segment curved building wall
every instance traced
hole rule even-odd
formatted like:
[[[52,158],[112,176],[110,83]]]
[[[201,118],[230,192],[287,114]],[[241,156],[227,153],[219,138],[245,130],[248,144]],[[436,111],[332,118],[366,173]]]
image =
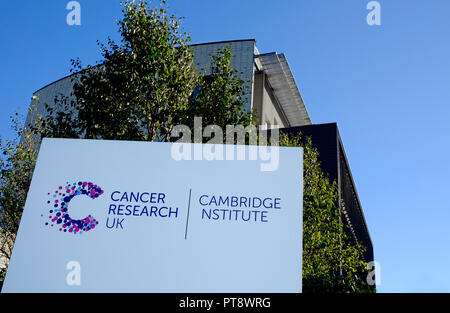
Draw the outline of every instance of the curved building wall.
[[[54,106],[55,102],[55,97],[61,95],[70,96],[73,90],[73,84],[72,80],[74,76],[70,75],[56,81],[44,87],[33,93],[33,99],[30,106],[35,107],[33,114],[28,114],[26,122],[27,125],[33,125],[35,120],[39,115],[44,116],[46,115],[45,105]]]
[[[244,85],[246,92],[244,96],[247,110],[252,110],[253,78],[253,73],[255,45],[255,40],[238,40],[234,41],[230,41],[209,43],[192,45],[190,46],[194,54],[194,64],[198,71],[207,75],[211,73],[211,55],[215,55],[219,49],[229,47],[232,55],[231,64],[232,68],[236,68],[238,71],[237,75],[244,81]],[[39,99],[33,99],[31,105],[36,107],[35,113],[27,116],[27,124],[34,123],[36,117],[40,115],[44,116],[46,112],[45,107],[46,103],[51,106],[55,104],[54,100],[56,96],[61,95],[69,96],[73,90],[73,84],[72,80],[75,74],[58,80],[40,89],[32,95]]]

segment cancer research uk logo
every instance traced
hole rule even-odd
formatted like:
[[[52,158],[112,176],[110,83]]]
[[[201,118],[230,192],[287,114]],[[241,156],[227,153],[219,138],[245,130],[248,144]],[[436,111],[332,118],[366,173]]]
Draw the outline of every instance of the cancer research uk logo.
[[[178,218],[178,207],[174,207],[166,205],[166,194],[161,192],[139,192],[114,190],[109,195],[110,203],[105,207],[107,216],[104,222],[105,228],[113,230],[122,230],[126,228],[125,219],[130,216],[130,219],[143,217],[164,218]],[[45,218],[44,224],[61,232],[76,234],[81,234],[89,231],[99,226],[99,222],[91,215],[81,219],[75,219],[70,216],[69,204],[74,197],[84,195],[94,199],[106,193],[101,187],[91,182],[81,181],[71,183],[67,182],[64,186],[57,187],[55,191],[47,194],[49,198],[46,204],[46,208],[47,214],[41,214],[41,218]]]
[[[98,225],[98,221],[90,215],[82,219],[72,219],[69,214],[68,210],[68,206],[70,202],[74,197],[83,195],[96,199],[105,192],[98,186],[91,182],[80,181],[71,184],[67,181],[65,186],[60,186],[52,193],[48,192],[49,200],[47,201],[48,217],[44,225],[58,229],[61,232],[68,232],[76,235],[93,229]],[[44,213],[40,215],[44,218]]]

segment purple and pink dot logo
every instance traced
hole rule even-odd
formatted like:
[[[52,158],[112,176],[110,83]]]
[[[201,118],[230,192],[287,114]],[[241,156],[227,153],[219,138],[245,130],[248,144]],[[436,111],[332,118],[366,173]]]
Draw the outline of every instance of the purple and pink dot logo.
[[[98,225],[98,221],[90,215],[82,219],[72,219],[69,214],[68,209],[69,202],[75,197],[81,195],[85,195],[93,199],[95,199],[105,192],[98,186],[90,182],[80,181],[72,183],[66,182],[66,185],[58,187],[54,193],[48,193],[49,199],[47,202],[48,219],[45,223],[45,225],[56,228],[61,232],[66,232],[76,234],[81,234],[93,229]],[[41,216],[44,217],[43,213]]]

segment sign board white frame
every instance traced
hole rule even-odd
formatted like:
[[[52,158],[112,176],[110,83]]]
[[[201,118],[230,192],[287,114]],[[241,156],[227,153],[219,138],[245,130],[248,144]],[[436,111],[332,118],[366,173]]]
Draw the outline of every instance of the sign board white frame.
[[[170,156],[175,144],[169,143],[63,139],[43,139],[5,282],[2,292],[253,292],[301,292],[302,252],[302,179],[303,149],[288,147],[264,147],[277,150],[279,164],[275,171],[261,171],[259,160],[190,160],[176,160]],[[202,144],[188,144],[202,148]]]

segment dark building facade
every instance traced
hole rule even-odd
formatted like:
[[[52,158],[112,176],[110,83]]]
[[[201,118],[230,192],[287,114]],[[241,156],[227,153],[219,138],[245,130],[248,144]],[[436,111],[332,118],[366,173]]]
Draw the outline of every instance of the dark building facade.
[[[322,170],[327,174],[330,181],[336,180],[338,186],[339,202],[343,211],[344,221],[348,226],[350,238],[356,243],[361,243],[366,249],[364,256],[365,261],[369,262],[374,260],[374,256],[373,247],[370,236],[356,188],[336,122],[327,124],[317,124],[279,129],[281,133],[296,135],[301,133],[302,138],[310,137],[313,145],[319,152],[318,158],[321,164]]]

